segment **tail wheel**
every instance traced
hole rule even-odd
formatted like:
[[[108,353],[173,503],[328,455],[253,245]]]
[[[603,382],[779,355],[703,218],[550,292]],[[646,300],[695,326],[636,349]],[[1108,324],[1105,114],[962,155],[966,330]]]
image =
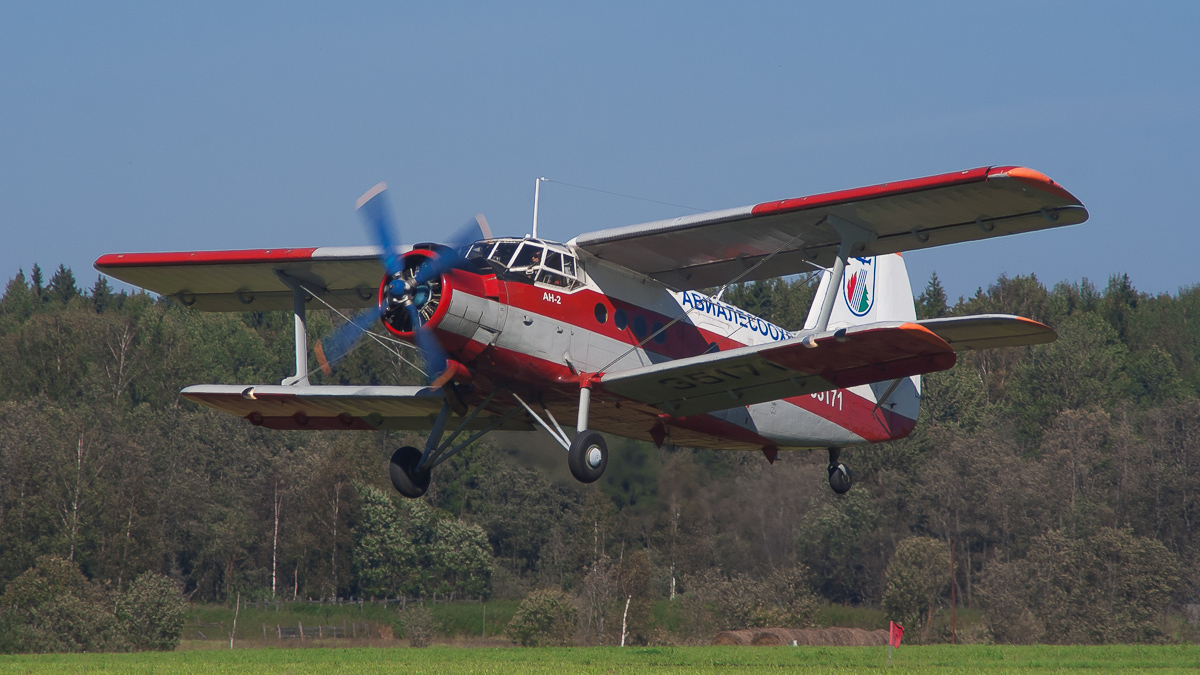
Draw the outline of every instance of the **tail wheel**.
[[[835,447],[828,448],[829,455],[828,476],[830,485],[836,494],[844,494],[849,491],[853,483],[853,476],[849,469],[839,461],[840,457],[840,448]]]
[[[421,451],[411,446],[404,446],[395,451],[391,459],[389,470],[392,484],[399,493],[408,498],[417,498],[424,495],[430,485],[431,475],[429,469],[417,470],[417,466],[422,455]]]
[[[568,464],[572,474],[577,480],[583,483],[593,483],[603,475],[608,459],[607,445],[602,435],[595,431],[585,431],[577,434],[568,451]]]
[[[834,492],[840,494],[844,494],[849,491],[853,483],[853,477],[851,471],[843,464],[839,463],[828,467],[830,485]]]

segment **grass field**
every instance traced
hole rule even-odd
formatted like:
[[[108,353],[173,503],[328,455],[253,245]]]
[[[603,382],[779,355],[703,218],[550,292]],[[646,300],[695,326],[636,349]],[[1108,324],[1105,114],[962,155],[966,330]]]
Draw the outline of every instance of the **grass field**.
[[[887,671],[887,648],[753,647],[525,648],[460,648],[437,646],[425,649],[394,648],[197,650],[162,653],[77,655],[0,656],[0,673],[257,673],[302,674],[427,672],[434,673],[621,673],[654,672],[747,673],[816,672],[874,670]],[[928,672],[1004,673],[1011,672],[1197,672],[1200,668],[1200,646],[1111,646],[1087,647],[1015,646],[905,646],[894,652],[894,668],[887,672],[905,673]]]

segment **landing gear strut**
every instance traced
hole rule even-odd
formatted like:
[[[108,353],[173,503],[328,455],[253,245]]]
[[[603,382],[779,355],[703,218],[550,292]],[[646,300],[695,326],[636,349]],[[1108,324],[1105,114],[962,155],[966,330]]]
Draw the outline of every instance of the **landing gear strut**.
[[[853,478],[849,469],[843,464],[839,462],[840,449],[835,447],[830,447],[828,450],[829,454],[828,477],[830,485],[834,492],[840,494],[844,494],[849,490],[853,483]]]
[[[520,408],[513,408],[504,414],[495,418],[488,424],[465,440],[455,443],[459,436],[488,405],[499,390],[491,393],[461,420],[456,429],[443,440],[443,435],[455,407],[464,408],[455,393],[449,393],[427,439],[424,452],[408,445],[399,449],[392,456],[389,471],[393,485],[404,497],[417,498],[425,494],[430,484],[431,470],[467,447],[472,443],[505,423],[517,414]]]

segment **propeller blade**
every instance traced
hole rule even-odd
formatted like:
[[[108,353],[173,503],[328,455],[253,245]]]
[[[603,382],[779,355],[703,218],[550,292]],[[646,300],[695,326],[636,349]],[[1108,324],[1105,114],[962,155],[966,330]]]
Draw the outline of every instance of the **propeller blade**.
[[[316,343],[314,350],[321,369],[326,375],[332,374],[332,365],[343,358],[356,347],[360,339],[364,334],[379,318],[379,308],[372,307],[355,316],[348,322],[338,327],[321,341]]]
[[[477,214],[474,219],[455,231],[445,243],[451,251],[444,251],[425,262],[417,271],[414,281],[417,285],[421,285],[439,277],[444,272],[455,267],[465,261],[460,252],[461,249],[477,240],[482,233],[484,239],[491,239],[491,232],[486,219],[482,214]]]
[[[373,237],[375,244],[381,248],[381,260],[390,278],[401,271],[401,263],[395,245],[398,240],[394,235],[396,231],[393,218],[386,197],[386,183],[380,182],[362,195],[356,202],[355,207],[364,221]]]
[[[431,330],[427,328],[420,322],[420,318],[416,308],[412,303],[407,303],[406,308],[414,331],[415,339],[427,372],[427,376],[430,382],[438,380],[440,375],[445,372],[447,356],[443,348]]]

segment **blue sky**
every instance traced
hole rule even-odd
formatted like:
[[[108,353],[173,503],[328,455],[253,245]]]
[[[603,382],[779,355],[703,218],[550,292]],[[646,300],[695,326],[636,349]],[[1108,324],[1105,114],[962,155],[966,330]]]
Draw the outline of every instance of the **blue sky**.
[[[0,18],[0,276],[67,263],[88,285],[96,278],[90,262],[106,252],[362,244],[368,240],[351,207],[357,195],[385,179],[407,242],[437,238],[482,211],[499,234],[528,232],[536,176],[701,208],[723,208],[986,165],[1022,164],[1048,173],[1083,200],[1092,220],[1071,228],[906,255],[916,289],[936,270],[953,297],[1007,275],[1035,273],[1047,282],[1128,272],[1139,290],[1164,293],[1199,282],[1193,200],[1200,115],[1200,56],[1194,34],[1200,18],[1198,3],[734,3],[329,3],[82,4],[3,3]],[[685,210],[551,185],[543,186],[540,225],[543,236],[565,240],[580,232],[678,215]]]

